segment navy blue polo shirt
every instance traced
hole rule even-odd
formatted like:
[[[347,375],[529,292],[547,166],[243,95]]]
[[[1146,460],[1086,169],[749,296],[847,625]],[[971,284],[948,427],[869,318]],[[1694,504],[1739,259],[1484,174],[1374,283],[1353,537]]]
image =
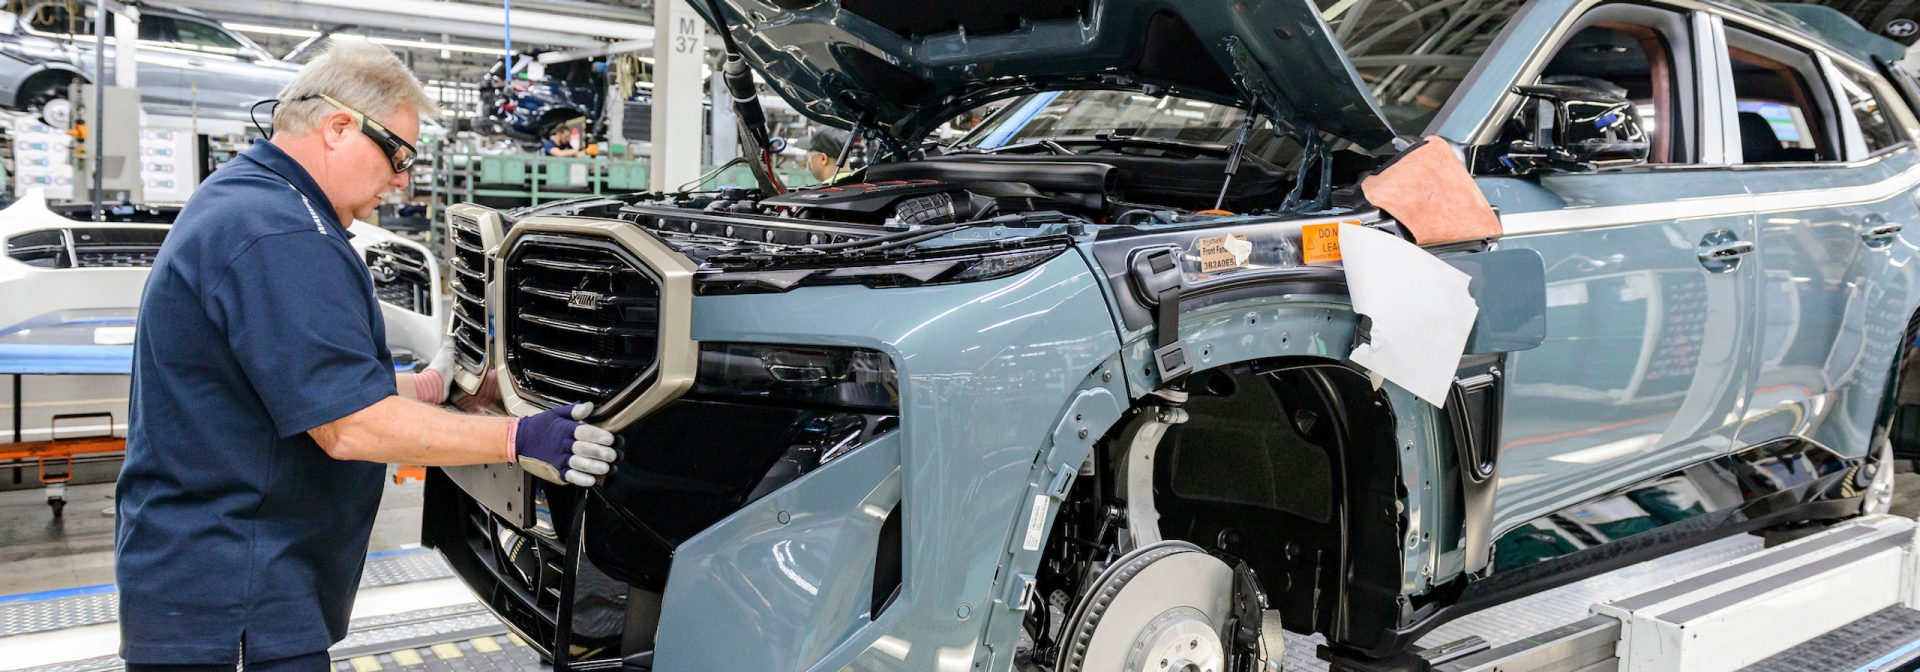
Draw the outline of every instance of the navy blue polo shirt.
[[[143,292],[135,340],[127,456],[116,487],[118,512],[116,544],[123,659],[140,663],[233,663],[243,636],[249,660],[266,660],[321,651],[344,636],[385,474],[383,464],[332,460],[306,432],[396,394],[395,379],[371,278],[322,190],[292,157],[261,141],[209,176],[182,210],[163,246]]]

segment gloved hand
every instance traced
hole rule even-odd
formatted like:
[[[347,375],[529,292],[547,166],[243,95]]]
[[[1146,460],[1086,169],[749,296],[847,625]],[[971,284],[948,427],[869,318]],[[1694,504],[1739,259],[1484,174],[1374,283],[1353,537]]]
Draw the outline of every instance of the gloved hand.
[[[600,477],[609,473],[618,455],[613,448],[615,437],[608,431],[580,422],[591,415],[593,404],[585,403],[563,406],[519,419],[510,437],[516,460],[521,467],[537,477],[558,484],[571,484],[583,487],[597,485]]]
[[[438,404],[447,400],[450,395],[455,363],[456,348],[453,334],[449,329],[443,336],[440,346],[436,353],[425,369],[416,372],[413,378],[415,389],[415,399],[431,404]]]

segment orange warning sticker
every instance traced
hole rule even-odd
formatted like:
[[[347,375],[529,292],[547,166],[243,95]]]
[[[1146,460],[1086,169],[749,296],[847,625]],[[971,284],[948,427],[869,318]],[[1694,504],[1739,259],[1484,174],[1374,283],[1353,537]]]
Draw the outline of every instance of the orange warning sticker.
[[[1308,264],[1335,262],[1341,259],[1338,237],[1340,222],[1307,225],[1302,228],[1302,255],[1303,263]]]

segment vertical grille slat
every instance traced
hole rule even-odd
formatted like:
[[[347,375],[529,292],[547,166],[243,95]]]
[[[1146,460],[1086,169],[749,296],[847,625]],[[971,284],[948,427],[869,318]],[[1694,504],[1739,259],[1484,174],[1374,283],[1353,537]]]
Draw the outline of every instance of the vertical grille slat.
[[[368,248],[364,254],[374,281],[377,296],[381,301],[422,314],[431,314],[432,297],[431,276],[426,255],[418,250],[394,243],[381,243]]]
[[[536,234],[519,240],[506,258],[503,316],[512,316],[505,347],[508,368],[519,390],[553,404],[591,401],[604,407],[653,376],[658,359],[660,285],[654,272],[613,241],[583,236]]]
[[[449,279],[453,297],[453,320],[451,328],[455,335],[456,362],[464,371],[477,376],[483,375],[486,368],[489,318],[485,301],[489,270],[480,223],[472,218],[457,215],[449,218],[449,233],[450,247],[448,261],[453,273]]]

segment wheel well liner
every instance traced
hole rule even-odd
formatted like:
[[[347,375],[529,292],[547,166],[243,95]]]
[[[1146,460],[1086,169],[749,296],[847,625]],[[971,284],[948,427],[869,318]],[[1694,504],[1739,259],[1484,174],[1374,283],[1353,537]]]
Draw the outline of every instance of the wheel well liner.
[[[16,91],[14,103],[15,108],[24,108],[29,102],[26,98],[41,85],[50,82],[70,82],[76,79],[83,81],[90,81],[83,73],[54,65],[48,65],[26,77]]]

